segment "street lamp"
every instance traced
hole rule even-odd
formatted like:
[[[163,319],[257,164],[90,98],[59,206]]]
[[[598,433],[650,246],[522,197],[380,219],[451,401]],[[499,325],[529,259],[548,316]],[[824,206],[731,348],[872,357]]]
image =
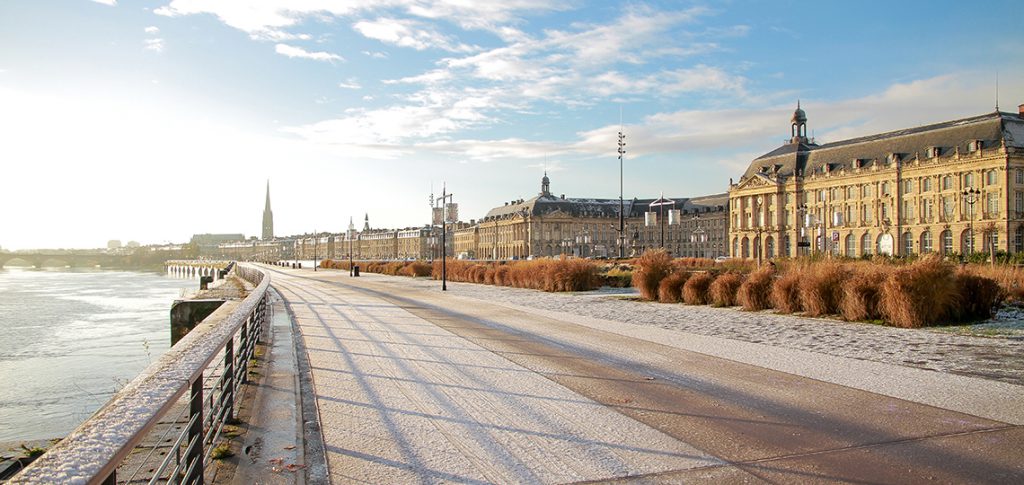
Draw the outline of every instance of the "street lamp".
[[[660,237],[660,245],[663,250],[665,248],[664,241],[664,206],[669,205],[674,209],[675,201],[673,200],[665,199],[662,193],[659,199],[649,204],[649,207],[659,207],[659,215]]]
[[[803,223],[801,229],[800,239],[801,238],[805,237],[806,230],[817,224],[816,219],[810,212],[810,207],[806,204],[801,204],[796,207],[797,214],[802,215]],[[808,241],[806,246],[800,246],[805,241],[797,241],[798,253],[800,247],[806,247],[809,254],[810,251],[810,244]]]
[[[590,244],[591,240],[589,235],[586,229],[584,227],[583,233],[575,236],[576,244],[579,248],[578,257],[584,257],[584,252],[585,246]]]
[[[441,215],[442,229],[441,240],[442,278],[442,291],[447,291],[446,278],[446,261],[447,257],[446,236],[447,202],[452,199],[453,194],[446,192],[446,185],[443,186],[442,196],[434,201],[441,204]]]
[[[691,233],[690,236],[691,241],[694,245],[696,256],[699,258],[703,257],[701,251],[700,243],[707,241],[707,233],[704,229],[700,227],[700,217],[696,215],[692,218],[696,227]]]
[[[974,211],[973,210],[974,205],[979,199],[982,193],[981,189],[973,188],[962,190],[961,194],[964,198],[965,202],[969,205],[969,251],[968,256],[973,254],[975,239],[973,228]]]
[[[764,218],[762,213],[763,197],[758,195],[755,199],[754,212],[752,219],[752,221],[755,225],[756,236],[755,241],[755,248],[757,263],[757,267],[760,268],[762,263],[762,249],[763,243],[762,238]]]
[[[623,132],[620,118],[620,130],[618,133],[618,158],[620,162],[620,195],[619,218],[618,232],[619,240],[619,259],[625,258],[625,237],[624,212],[623,189],[623,160],[626,152],[625,148],[626,144],[625,141],[626,136]]]
[[[350,223],[348,227],[349,257],[349,261],[350,277],[352,277],[354,273],[353,264],[353,241],[355,232],[355,228],[351,215],[350,218]]]

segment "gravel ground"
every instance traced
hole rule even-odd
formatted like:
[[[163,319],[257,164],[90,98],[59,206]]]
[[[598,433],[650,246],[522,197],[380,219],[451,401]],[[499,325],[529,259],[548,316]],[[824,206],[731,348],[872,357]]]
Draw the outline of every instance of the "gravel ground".
[[[448,283],[448,290],[455,295],[512,305],[575,314],[641,326],[654,326],[671,330],[851,358],[952,373],[1024,385],[1024,310],[1005,308],[997,318],[977,325],[949,327],[938,329],[903,329],[863,323],[776,314],[770,311],[746,312],[736,308],[719,308],[635,301],[635,291],[612,289],[575,293],[546,293],[540,291],[462,283]],[[365,276],[398,284],[422,287],[439,287],[439,282],[423,278],[392,277],[370,274]]]

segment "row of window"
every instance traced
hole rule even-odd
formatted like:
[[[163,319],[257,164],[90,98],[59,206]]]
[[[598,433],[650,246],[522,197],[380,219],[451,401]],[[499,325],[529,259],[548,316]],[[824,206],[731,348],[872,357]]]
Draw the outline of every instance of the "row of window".
[[[953,231],[947,229],[940,233],[937,241],[933,241],[933,236],[930,231],[926,231],[916,238],[908,231],[901,236],[901,255],[933,253],[937,248],[941,254],[952,254],[955,248]],[[842,254],[848,257],[855,257],[880,253],[883,234],[875,238],[869,231],[859,238],[849,233],[844,239],[842,248],[835,246],[829,249],[835,254]],[[960,234],[960,253],[972,253],[979,249],[986,252],[999,247],[999,234],[995,232],[985,234],[983,247],[976,249],[974,233],[969,228]],[[757,238],[752,239],[746,237],[733,239],[733,256],[749,258],[756,254]],[[1012,251],[1017,252],[1024,252],[1024,226],[1020,226],[1014,231]],[[773,236],[766,236],[765,241],[765,256],[769,258],[775,257],[775,242]],[[783,237],[784,255],[793,255],[790,236]],[[820,249],[825,247],[823,236],[819,236],[815,246]],[[801,237],[802,241],[809,242],[807,237]]]

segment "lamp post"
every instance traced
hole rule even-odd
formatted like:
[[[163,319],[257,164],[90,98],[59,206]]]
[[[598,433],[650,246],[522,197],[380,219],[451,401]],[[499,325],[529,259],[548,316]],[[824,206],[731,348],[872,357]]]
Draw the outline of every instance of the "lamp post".
[[[348,249],[349,261],[350,277],[352,277],[354,273],[353,264],[353,242],[355,231],[355,227],[351,216],[350,218],[350,223],[348,227],[348,235],[349,251]]]
[[[764,220],[762,211],[763,199],[762,195],[755,198],[754,213],[752,219],[755,226],[756,236],[755,241],[756,245],[755,250],[757,263],[757,267],[760,268],[762,263],[762,252],[763,240],[762,242],[763,224]]]
[[[441,216],[442,228],[441,241],[442,279],[442,291],[447,291],[446,278],[446,261],[447,257],[446,236],[447,201],[452,200],[453,194],[447,193],[445,184],[443,187],[442,196],[434,202],[441,203]]]
[[[691,233],[690,238],[695,248],[696,257],[701,258],[703,256],[700,250],[700,243],[705,242],[707,235],[706,231],[700,227],[700,217],[695,215],[693,218],[694,223],[696,227]]]
[[[623,132],[620,119],[620,130],[618,133],[618,158],[620,162],[620,194],[619,217],[618,233],[619,239],[619,259],[625,258],[625,237],[624,210],[623,187],[623,160],[626,152],[625,147],[626,145],[625,141],[626,136]]]
[[[661,249],[665,249],[664,238],[664,206],[669,205],[674,208],[675,200],[664,199],[663,192],[657,200],[649,204],[649,207],[659,207],[660,244]]]
[[[980,189],[974,188],[970,188],[962,191],[961,194],[969,207],[969,251],[968,256],[974,253],[975,237],[973,226],[974,213],[973,209],[974,205],[979,199],[982,192]]]
[[[809,213],[809,208],[807,204],[801,204],[796,207],[797,214],[802,214],[801,220],[803,219],[801,238],[805,236],[802,234],[812,227],[812,219],[814,219],[813,215]],[[800,244],[804,242],[798,240],[797,245],[799,255],[799,247],[807,247],[810,253],[809,241],[807,246],[801,246]]]

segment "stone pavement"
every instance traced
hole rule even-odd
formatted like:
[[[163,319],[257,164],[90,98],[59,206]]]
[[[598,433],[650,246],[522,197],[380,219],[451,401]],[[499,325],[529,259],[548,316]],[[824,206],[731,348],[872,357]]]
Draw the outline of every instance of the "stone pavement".
[[[551,483],[622,480],[639,483],[693,481],[742,482],[831,482],[911,483],[920,481],[1001,483],[1023,480],[1024,430],[1018,425],[927,404],[913,396],[901,399],[713,355],[719,351],[693,352],[662,339],[690,340],[685,332],[622,324],[564,313],[456,295],[472,285],[454,285],[452,294],[440,294],[429,282],[379,277],[347,278],[348,273],[274,270],[272,282],[288,302],[308,354],[331,480],[336,483]],[[998,408],[985,413],[999,417],[998,406],[1020,409],[1020,386],[965,377],[948,389],[927,380],[925,385],[907,382],[922,375],[942,374],[869,361],[884,373],[892,370],[882,389],[917,386],[928,394],[966,395],[990,385],[1010,393],[991,395]],[[714,345],[731,348],[736,340],[720,339]],[[820,363],[837,359],[818,353]]]

